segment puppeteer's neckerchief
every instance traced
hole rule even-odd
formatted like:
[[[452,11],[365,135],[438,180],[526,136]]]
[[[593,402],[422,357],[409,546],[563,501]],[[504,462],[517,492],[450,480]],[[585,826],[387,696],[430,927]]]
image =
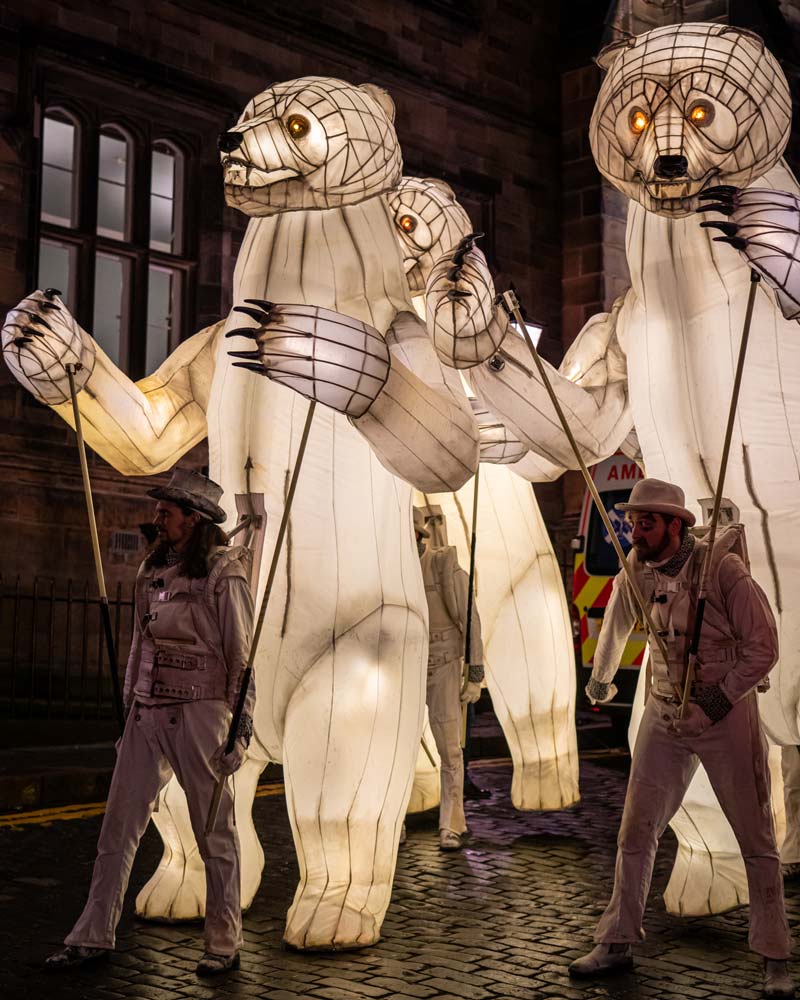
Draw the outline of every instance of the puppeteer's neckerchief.
[[[695,537],[687,531],[683,540],[679,548],[673,556],[662,565],[651,566],[659,573],[669,577],[673,577],[677,576],[690,556],[695,546]]]

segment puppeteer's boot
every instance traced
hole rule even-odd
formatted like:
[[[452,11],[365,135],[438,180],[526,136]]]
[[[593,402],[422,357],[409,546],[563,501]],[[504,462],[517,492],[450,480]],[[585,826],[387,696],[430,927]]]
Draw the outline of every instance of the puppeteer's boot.
[[[238,952],[231,955],[218,955],[210,952],[206,952],[196,966],[196,974],[199,976],[211,977],[235,970],[240,967],[240,957]]]
[[[439,845],[441,851],[449,852],[461,850],[463,843],[462,836],[450,829],[442,828],[439,832]]]
[[[774,960],[765,958],[764,967],[764,975],[763,996],[770,998],[795,998],[794,984],[788,969],[788,962],[784,960]]]
[[[579,978],[604,975],[629,969],[633,966],[632,948],[630,944],[615,944],[599,943],[589,953],[574,961],[569,967],[569,976]]]
[[[67,945],[62,949],[49,956],[44,963],[44,968],[50,972],[57,972],[89,966],[108,959],[109,949],[81,946]]]

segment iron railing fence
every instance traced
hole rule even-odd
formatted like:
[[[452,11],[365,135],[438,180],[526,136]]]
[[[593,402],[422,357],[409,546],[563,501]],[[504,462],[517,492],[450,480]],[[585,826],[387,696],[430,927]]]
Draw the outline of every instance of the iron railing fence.
[[[100,600],[87,581],[70,581],[59,585],[52,578],[36,577],[29,584],[18,577],[10,579],[0,575],[0,719],[96,720],[114,717],[113,691],[100,611]],[[133,586],[125,587],[120,583],[108,599],[121,679],[127,659],[133,628]]]

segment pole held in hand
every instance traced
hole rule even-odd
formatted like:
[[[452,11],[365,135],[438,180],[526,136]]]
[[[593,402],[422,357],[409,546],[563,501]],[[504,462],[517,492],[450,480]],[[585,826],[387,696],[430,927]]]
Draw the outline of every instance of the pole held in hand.
[[[614,528],[609,517],[558,399],[545,370],[540,356],[521,315],[519,303],[513,289],[503,293],[503,299],[508,310],[515,320],[531,354],[543,384],[547,392],[576,459],[588,489],[617,555],[622,569],[625,573],[637,604],[650,637],[655,643],[665,662],[668,662],[668,654],[663,640],[655,627],[648,607],[631,570]],[[681,692],[676,685],[676,693],[680,698]]]
[[[65,368],[68,377],[83,484],[88,516],[90,534],[100,600],[101,618],[108,656],[115,711],[121,734],[125,725],[124,710],[117,659],[108,600],[105,583],[87,461],[75,383],[75,373],[81,368],[80,364],[66,363]]]
[[[706,603],[712,557],[729,456],[733,430],[738,403],[757,287],[761,277],[755,270],[751,270],[749,291],[730,405],[717,485],[707,538],[707,547],[704,555],[689,653],[684,677],[679,718],[683,717],[690,699],[695,672]]]
[[[476,545],[480,464],[477,465],[474,481],[472,523],[468,588],[465,633],[464,673],[462,690],[464,690],[469,681],[469,670],[471,663],[472,620],[473,611]],[[466,748],[468,706],[465,701],[462,705],[461,735],[460,744],[462,749]]]
[[[225,749],[226,755],[233,751],[239,726],[244,710],[255,658],[287,527],[297,484],[317,401],[311,400],[307,412],[305,421],[276,539],[265,588],[255,626],[248,657],[231,722]],[[224,775],[217,780],[207,818],[205,830],[206,835],[213,832],[226,779]]]

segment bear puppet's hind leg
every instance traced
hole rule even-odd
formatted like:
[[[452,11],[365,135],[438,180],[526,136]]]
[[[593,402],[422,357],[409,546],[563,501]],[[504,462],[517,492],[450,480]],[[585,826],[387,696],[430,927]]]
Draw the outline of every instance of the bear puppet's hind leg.
[[[140,918],[155,921],[190,921],[205,917],[206,884],[205,869],[192,829],[185,794],[174,776],[161,793],[157,810],[151,816],[163,843],[163,855],[156,870],[136,897],[136,913]],[[252,810],[258,780],[266,762],[250,754],[234,776],[235,818],[239,842],[242,910],[249,907],[260,885],[264,862],[264,852],[253,823]]]
[[[292,698],[286,716],[284,759],[287,804],[300,866],[300,882],[287,918],[284,940],[293,948],[322,950],[366,947],[379,940],[381,926],[390,899],[399,835],[409,797],[423,720],[427,627],[419,616],[405,607],[383,606],[336,639],[336,643],[308,669]]]

